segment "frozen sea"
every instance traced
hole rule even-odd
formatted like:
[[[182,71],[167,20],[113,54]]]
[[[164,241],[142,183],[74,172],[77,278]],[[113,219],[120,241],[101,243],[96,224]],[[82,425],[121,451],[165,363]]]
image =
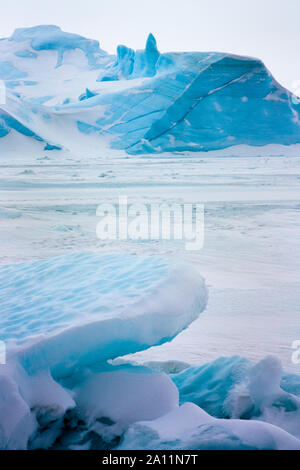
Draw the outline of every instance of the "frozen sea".
[[[300,339],[299,307],[300,301],[299,281],[300,275],[300,150],[298,156],[264,154],[258,150],[253,150],[253,155],[247,157],[228,152],[226,156],[194,153],[131,157],[120,153],[101,157],[77,159],[49,153],[47,158],[11,159],[9,163],[1,163],[0,192],[0,264],[42,259],[77,251],[122,252],[180,258],[193,264],[205,278],[209,291],[208,307],[190,327],[181,333],[172,342],[127,357],[128,361],[137,362],[180,360],[196,366],[222,356],[240,355],[256,361],[271,353],[279,356],[285,369],[296,373],[300,373],[300,364],[292,364],[292,342]],[[205,208],[205,238],[203,250],[187,252],[183,241],[135,241],[99,240],[96,235],[96,226],[99,219],[96,215],[97,206],[102,203],[117,203],[119,196],[128,196],[128,203],[203,203]]]

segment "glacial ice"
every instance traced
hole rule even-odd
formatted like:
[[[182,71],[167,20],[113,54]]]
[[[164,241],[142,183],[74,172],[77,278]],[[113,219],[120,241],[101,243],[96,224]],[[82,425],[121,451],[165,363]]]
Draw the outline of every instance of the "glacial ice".
[[[78,155],[92,146],[93,154],[108,145],[114,150],[126,150],[128,154],[155,153],[174,151],[206,151],[241,145],[260,146],[271,144],[292,145],[300,142],[300,129],[299,110],[293,102],[292,94],[278,83],[259,59],[215,52],[202,52],[160,53],[153,35],[148,36],[145,49],[136,51],[123,45],[118,46],[116,55],[109,55],[101,49],[98,42],[84,38],[78,35],[64,32],[57,26],[44,25],[31,28],[17,29],[10,38],[0,41],[0,79],[4,79],[7,90],[6,103],[0,106],[0,147],[5,152],[7,136],[13,128],[22,135],[24,141],[34,137]],[[21,148],[16,140],[16,153]]]
[[[27,72],[22,72],[16,68],[13,64],[7,61],[4,61],[0,62],[0,79],[3,80],[7,81],[23,78],[27,76]]]

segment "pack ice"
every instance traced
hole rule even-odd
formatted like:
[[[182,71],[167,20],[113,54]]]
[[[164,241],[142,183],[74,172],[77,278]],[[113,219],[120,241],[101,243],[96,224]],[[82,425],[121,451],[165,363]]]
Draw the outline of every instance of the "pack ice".
[[[6,101],[0,104],[0,150],[8,155],[13,151],[58,152],[62,150],[79,155],[90,153],[94,157],[105,145],[115,149],[122,149],[131,154],[173,151],[200,151],[215,150],[242,144],[260,146],[270,144],[292,145],[300,142],[299,106],[291,93],[280,85],[259,59],[216,52],[180,52],[160,53],[153,35],[149,34],[145,49],[136,51],[123,45],[118,46],[116,55],[110,55],[101,49],[98,42],[74,34],[63,32],[58,26],[43,25],[30,28],[17,29],[11,37],[0,41],[0,79],[6,87]]]
[[[192,322],[205,307],[207,294],[203,279],[193,268],[156,257],[147,258],[121,254],[103,255],[92,253],[77,253],[61,257],[29,263],[0,266],[1,323],[1,337],[7,347],[6,365],[0,366],[0,448],[50,448],[62,433],[62,428],[66,427],[67,411],[76,408],[75,418],[84,417],[91,434],[91,422],[101,428],[101,432],[93,430],[99,442],[99,432],[103,439],[105,424],[116,424],[109,427],[109,439],[127,423],[141,419],[152,419],[169,411],[178,404],[178,391],[166,374],[153,372],[146,368],[123,367],[119,368],[107,365],[107,360],[169,341]],[[94,439],[86,437],[87,431],[79,432],[76,424],[76,441],[91,443]]]

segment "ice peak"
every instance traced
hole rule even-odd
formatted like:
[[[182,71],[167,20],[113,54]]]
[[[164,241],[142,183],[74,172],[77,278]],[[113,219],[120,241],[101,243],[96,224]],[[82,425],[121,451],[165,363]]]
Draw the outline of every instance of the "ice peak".
[[[158,52],[156,39],[152,33],[149,33],[146,43],[146,51],[156,51]]]

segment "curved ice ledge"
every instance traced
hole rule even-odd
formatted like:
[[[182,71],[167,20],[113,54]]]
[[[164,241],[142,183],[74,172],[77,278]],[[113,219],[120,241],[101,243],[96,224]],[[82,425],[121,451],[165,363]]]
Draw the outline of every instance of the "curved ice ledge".
[[[8,265],[0,267],[0,296],[2,300],[2,312],[0,322],[2,339],[7,345],[8,358],[17,355],[17,360],[29,374],[33,374],[45,368],[49,369],[56,379],[69,374],[73,370],[147,348],[170,340],[190,324],[206,307],[207,295],[204,281],[195,269],[188,265],[156,257],[141,257],[117,254],[76,253],[68,255],[36,262]]]

